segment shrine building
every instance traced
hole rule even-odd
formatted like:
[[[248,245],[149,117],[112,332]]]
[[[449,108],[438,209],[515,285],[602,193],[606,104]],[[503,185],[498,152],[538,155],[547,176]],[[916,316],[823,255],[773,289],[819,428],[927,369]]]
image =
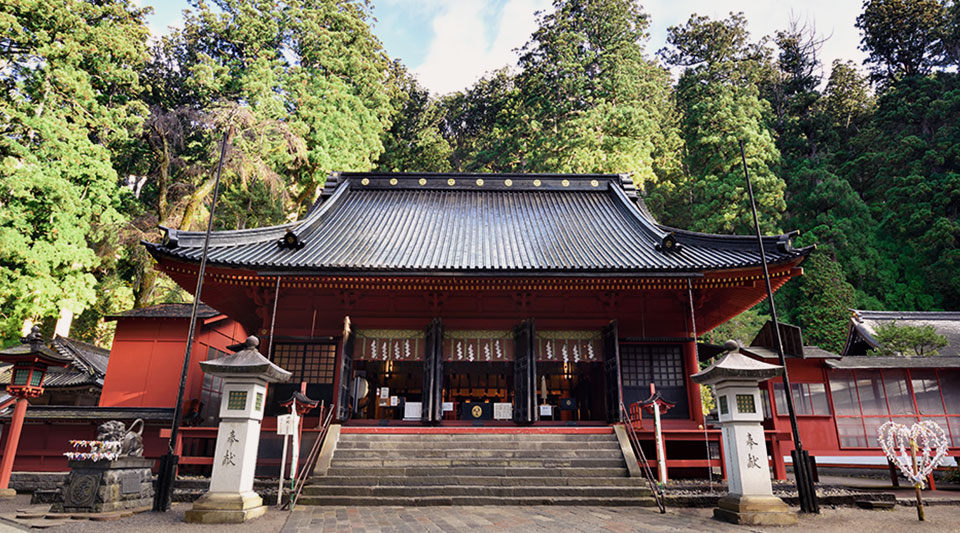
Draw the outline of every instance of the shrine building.
[[[600,426],[621,419],[621,407],[649,397],[651,383],[673,407],[664,416],[669,439],[696,442],[694,457],[704,459],[700,390],[688,377],[699,370],[696,338],[763,300],[766,291],[755,237],[695,233],[662,225],[650,214],[629,178],[621,175],[333,173],[316,203],[299,222],[271,227],[213,232],[201,300],[240,327],[232,336],[259,335],[263,353],[294,375],[290,383],[270,386],[266,415],[281,413],[278,404],[303,387],[308,396],[334,406],[343,426],[381,425],[498,426],[535,425]],[[162,270],[188,291],[194,291],[205,234],[165,228],[162,243],[144,243]],[[143,365],[148,364],[169,380],[179,371],[179,362],[124,364],[119,356],[120,327],[101,401],[102,406],[157,406],[143,400]],[[801,273],[800,265],[812,248],[794,249],[791,233],[763,238],[774,289]],[[207,389],[193,363],[186,401],[198,402]],[[224,354],[212,345],[194,352],[201,360]],[[684,455],[672,445],[672,457]]]

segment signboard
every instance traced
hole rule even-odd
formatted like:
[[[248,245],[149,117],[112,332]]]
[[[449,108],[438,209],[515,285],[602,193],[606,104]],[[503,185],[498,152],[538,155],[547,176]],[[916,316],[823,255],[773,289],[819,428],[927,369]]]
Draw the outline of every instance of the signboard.
[[[468,402],[464,402],[461,414],[461,419],[468,420],[489,420],[493,418],[493,404],[489,403]]]
[[[553,405],[539,405],[539,412],[541,417],[552,417],[553,409]]]
[[[494,403],[494,420],[508,420],[512,419],[513,409],[512,403]]]
[[[450,412],[454,411],[454,403],[452,402],[443,402],[442,404],[442,408],[443,412]]]
[[[292,414],[286,414],[277,416],[277,435],[293,435],[294,431],[294,418]]]
[[[404,407],[404,414],[403,416],[404,420],[420,420],[422,413],[422,402],[405,402]]]

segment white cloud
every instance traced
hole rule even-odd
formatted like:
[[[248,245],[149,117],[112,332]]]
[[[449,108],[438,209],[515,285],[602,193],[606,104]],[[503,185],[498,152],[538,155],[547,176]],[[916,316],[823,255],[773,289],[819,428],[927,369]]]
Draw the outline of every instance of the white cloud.
[[[465,88],[489,71],[509,65],[515,65],[517,56],[513,50],[524,45],[537,27],[534,12],[550,8],[550,0],[507,0],[494,22],[494,28],[487,27],[489,2],[482,0],[459,0],[447,4],[433,19],[434,38],[423,62],[412,69],[422,84],[436,94],[444,94]]]

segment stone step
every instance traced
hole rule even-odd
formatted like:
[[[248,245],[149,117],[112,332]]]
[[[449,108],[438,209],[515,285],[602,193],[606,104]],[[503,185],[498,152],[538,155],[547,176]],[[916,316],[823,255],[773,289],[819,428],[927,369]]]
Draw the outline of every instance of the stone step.
[[[581,458],[560,459],[548,457],[530,458],[508,458],[486,457],[456,458],[413,458],[381,459],[377,458],[351,459],[340,458],[335,455],[331,463],[331,468],[362,468],[383,467],[387,468],[400,467],[408,468],[421,467],[443,468],[470,467],[539,468],[565,469],[570,468],[616,468],[625,466],[623,458],[607,459]]]
[[[489,440],[479,441],[446,441],[384,440],[358,441],[341,439],[337,445],[337,450],[372,449],[382,450],[433,449],[492,449],[541,451],[558,450],[619,450],[620,446],[616,440],[591,442],[573,441],[493,441]]]
[[[489,496],[460,496],[412,497],[346,496],[301,496],[297,505],[348,506],[438,506],[461,505],[475,506],[484,505],[559,505],[582,506],[638,506],[651,507],[656,504],[652,497],[632,498],[578,497],[526,497],[506,498]]]
[[[568,477],[555,476],[551,477],[495,476],[459,476],[438,474],[426,476],[318,476],[310,479],[307,487],[334,486],[405,486],[409,487],[422,486],[497,486],[520,487],[559,486],[577,486],[586,485],[593,486],[646,487],[646,483],[642,478],[630,477],[582,477],[578,476]]]
[[[415,434],[373,433],[356,434],[352,433],[341,434],[339,442],[388,441],[394,442],[400,441],[435,442],[464,441],[519,442],[617,442],[616,436],[612,432],[608,434],[561,434],[539,433],[507,433],[503,434],[489,433],[440,434],[432,433]]]
[[[578,486],[546,486],[524,487],[449,485],[427,486],[306,486],[302,495],[311,496],[363,496],[386,497],[454,497],[458,496],[503,497],[576,497],[607,498],[640,498],[650,496],[650,490],[644,487]]]
[[[492,466],[478,467],[458,466],[432,467],[428,466],[386,467],[351,467],[333,466],[327,471],[327,475],[334,476],[479,476],[487,477],[492,476],[527,477],[627,477],[628,473],[625,465],[618,468],[602,467],[595,468],[577,467],[558,468],[554,467],[500,467]]]
[[[608,459],[617,460],[622,459],[622,452],[617,450],[511,450],[483,448],[479,449],[398,449],[387,450],[359,449],[337,449],[334,456],[335,460],[342,459],[346,460],[359,459],[424,459],[443,458],[456,459],[474,458],[531,459],[574,459],[578,458],[591,459]]]

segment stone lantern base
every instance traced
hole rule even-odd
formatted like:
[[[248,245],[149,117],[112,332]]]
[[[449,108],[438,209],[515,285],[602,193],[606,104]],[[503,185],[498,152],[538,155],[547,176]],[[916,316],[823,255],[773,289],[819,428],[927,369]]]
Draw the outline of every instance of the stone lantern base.
[[[798,516],[777,496],[741,496],[729,495],[718,499],[718,506],[714,511],[714,518],[737,524],[750,525],[793,525],[798,523]]]
[[[261,497],[251,490],[246,493],[207,492],[193,503],[193,508],[185,512],[185,521],[191,523],[241,523],[261,516],[266,513],[267,508],[263,505]]]

